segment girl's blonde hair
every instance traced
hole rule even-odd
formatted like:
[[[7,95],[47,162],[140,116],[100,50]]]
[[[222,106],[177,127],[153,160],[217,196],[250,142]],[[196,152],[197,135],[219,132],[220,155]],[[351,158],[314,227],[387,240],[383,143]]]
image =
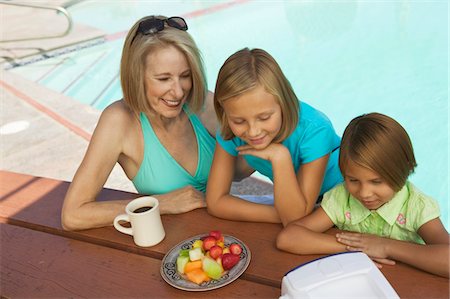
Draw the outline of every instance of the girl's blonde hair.
[[[264,50],[244,48],[230,56],[224,63],[219,72],[214,95],[214,105],[217,117],[221,126],[221,134],[225,141],[234,137],[229,125],[223,107],[224,101],[238,96],[258,86],[263,86],[265,90],[276,98],[281,108],[282,116],[282,123],[280,131],[274,139],[274,142],[280,142],[288,137],[296,127],[298,122],[299,108],[299,102],[289,82],[273,57]]]
[[[342,139],[339,160],[339,165],[342,173],[345,178],[346,166],[351,161],[365,168],[367,168],[379,174],[395,192],[399,191],[405,184],[408,177],[414,170],[417,165],[416,162],[411,141],[405,129],[395,120],[385,115],[377,113],[372,113],[359,116],[353,119],[349,124],[345,130]]]
[[[146,59],[148,55],[157,50],[172,46],[182,52],[186,58],[191,71],[192,81],[192,88],[188,96],[187,103],[191,111],[195,113],[199,111],[203,106],[207,91],[207,87],[203,63],[200,52],[191,36],[185,31],[171,27],[166,24],[163,30],[158,32],[146,35],[136,32],[141,22],[150,18],[167,19],[163,16],[148,16],[141,19],[135,23],[128,33],[124,44],[121,61],[120,70],[121,84],[124,100],[131,110],[137,114],[140,112],[149,112],[151,108],[146,98],[145,87],[145,79]]]

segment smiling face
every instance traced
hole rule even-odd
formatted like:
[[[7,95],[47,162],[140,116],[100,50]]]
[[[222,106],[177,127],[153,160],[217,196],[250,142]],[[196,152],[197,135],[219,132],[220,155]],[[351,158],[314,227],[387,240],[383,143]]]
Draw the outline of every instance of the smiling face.
[[[367,168],[362,167],[350,160],[348,160],[344,176],[346,187],[350,194],[361,202],[368,210],[376,210],[395,196],[395,192],[379,174]]]
[[[173,46],[169,46],[152,52],[146,57],[145,82],[145,87],[147,100],[155,113],[166,118],[173,118],[180,114],[183,105],[186,101],[192,88],[192,83],[191,70],[186,58],[183,53]]]
[[[261,85],[256,87],[236,97],[227,100],[223,102],[223,107],[226,117],[229,126],[234,135],[242,139],[251,146],[256,149],[263,149],[267,147],[279,133],[282,123],[282,115],[281,108],[275,96],[265,91]]]

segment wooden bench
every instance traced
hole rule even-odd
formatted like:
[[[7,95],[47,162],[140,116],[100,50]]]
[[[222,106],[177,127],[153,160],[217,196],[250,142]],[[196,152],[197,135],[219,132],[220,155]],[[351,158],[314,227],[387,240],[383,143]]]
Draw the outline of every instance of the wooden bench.
[[[287,271],[301,264],[319,257],[319,255],[300,256],[279,251],[275,246],[275,239],[282,226],[275,224],[252,223],[223,220],[209,215],[205,209],[198,209],[181,215],[164,215],[162,219],[166,234],[165,239],[158,245],[147,248],[137,247],[133,242],[132,237],[118,232],[113,227],[109,227],[73,232],[67,232],[61,229],[60,216],[63,198],[70,183],[1,171],[0,176],[1,185],[0,192],[0,221],[30,231],[38,231],[57,239],[62,237],[73,242],[120,253],[123,260],[136,256],[154,261],[152,273],[159,279],[159,287],[164,288],[171,287],[162,280],[159,274],[160,261],[169,250],[181,241],[198,234],[202,234],[214,229],[220,230],[225,234],[232,235],[244,242],[250,249],[252,253],[252,259],[248,268],[239,280],[239,283],[254,283],[258,285],[268,287],[267,295],[276,288],[277,293],[276,297],[280,295],[281,280]],[[394,266],[383,266],[382,272],[400,296],[410,298],[449,298],[449,280],[416,269],[401,263]],[[107,189],[103,189],[98,200],[134,198],[136,194]],[[86,260],[92,257],[83,257],[81,253],[77,259]],[[213,292],[221,292],[230,288],[228,286]],[[41,249],[42,245],[36,245],[35,251]],[[108,276],[101,275],[104,279],[109,280]],[[242,294],[248,294],[246,290],[242,290]],[[255,287],[255,293],[260,290]],[[232,294],[225,292],[228,296]]]

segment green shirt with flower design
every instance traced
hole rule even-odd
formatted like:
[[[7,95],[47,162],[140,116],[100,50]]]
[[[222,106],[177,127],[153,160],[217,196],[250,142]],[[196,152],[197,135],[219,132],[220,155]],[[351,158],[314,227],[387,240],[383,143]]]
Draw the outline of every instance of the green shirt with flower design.
[[[374,234],[383,237],[413,242],[421,244],[426,244],[417,232],[420,227],[431,220],[440,217],[439,205],[435,200],[423,193],[411,183],[407,182],[400,191],[396,193],[394,197],[376,210],[370,210],[365,207],[345,189],[344,183],[340,184],[336,186],[325,194],[321,206],[334,224],[340,229],[350,231],[363,233]]]

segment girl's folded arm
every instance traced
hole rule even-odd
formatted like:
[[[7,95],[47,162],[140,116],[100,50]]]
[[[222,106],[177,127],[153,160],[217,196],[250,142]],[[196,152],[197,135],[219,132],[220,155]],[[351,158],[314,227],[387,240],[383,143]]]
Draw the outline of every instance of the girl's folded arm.
[[[449,277],[449,264],[450,246],[449,235],[438,217],[421,226],[418,231],[419,234],[427,244],[425,245],[395,240],[389,240],[386,249],[388,257],[389,258],[399,261],[438,275],[446,277]]]
[[[289,150],[283,144],[271,144],[264,149],[256,150],[248,146],[242,146],[238,148],[241,155],[250,155],[258,157],[262,159],[269,160],[272,166],[274,181],[274,206],[284,226],[295,220],[303,217],[311,212],[319,195],[324,176],[329,155],[327,155],[308,163],[300,166],[297,174],[295,172]]]
[[[277,239],[277,248],[289,252],[297,254],[328,254],[345,251],[345,245],[338,243],[334,235],[324,233],[335,225],[321,207],[320,207],[309,215],[291,223],[280,232]]]
[[[226,219],[241,221],[266,222],[273,223],[280,223],[280,219],[276,211],[273,206],[253,203],[230,195],[231,186],[235,169],[236,158],[227,153],[218,143],[216,147],[207,187],[206,196],[207,208],[209,213],[214,216]]]
[[[284,225],[295,220],[303,217],[311,213],[319,195],[322,184],[329,155],[327,155],[311,162],[300,166],[297,174],[295,174],[292,165],[285,165],[273,163],[274,179],[274,189],[275,205],[282,221]],[[292,171],[287,171],[284,169],[292,169]]]
[[[305,196],[307,203],[306,211],[306,215],[310,214],[313,210],[315,206],[317,200],[320,194],[321,189],[324,179],[327,165],[329,160],[330,154],[321,157],[308,163],[301,165],[297,175],[297,179],[300,186]]]
[[[275,156],[278,158],[271,160],[272,165],[274,182],[274,206],[278,213],[282,223],[285,227],[289,223],[306,215],[307,207],[307,202],[298,182],[289,151],[283,146],[278,146],[279,153]]]

